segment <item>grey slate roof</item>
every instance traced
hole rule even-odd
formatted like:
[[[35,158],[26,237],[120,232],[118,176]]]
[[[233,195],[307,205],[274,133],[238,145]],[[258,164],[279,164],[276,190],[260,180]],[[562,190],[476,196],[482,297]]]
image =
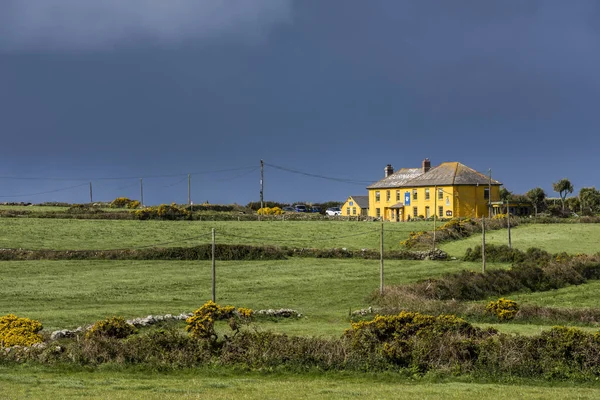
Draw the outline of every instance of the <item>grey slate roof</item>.
[[[489,177],[465,165],[458,162],[446,162],[432,168],[424,174],[421,168],[407,169],[403,169],[399,170],[400,178],[393,178],[395,173],[367,187],[367,189],[380,188],[409,187],[436,186],[465,185],[488,185],[490,182]],[[410,179],[401,179],[409,175],[401,171],[411,171],[414,176]],[[499,181],[492,179],[491,185],[502,185]]]
[[[367,187],[367,189],[380,188],[387,188],[400,187],[404,186],[407,182],[423,174],[422,168],[402,168],[389,176],[379,181],[374,183]]]
[[[351,196],[352,198],[358,206],[362,209],[368,209],[369,207],[369,196]]]

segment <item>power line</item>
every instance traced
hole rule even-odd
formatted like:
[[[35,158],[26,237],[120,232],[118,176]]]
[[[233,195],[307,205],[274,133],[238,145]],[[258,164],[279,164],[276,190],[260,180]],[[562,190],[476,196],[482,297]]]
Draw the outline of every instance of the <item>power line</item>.
[[[0,179],[21,180],[37,180],[60,181],[87,181],[85,182],[103,180],[124,180],[144,178],[146,179],[155,178],[163,178],[183,176],[190,174],[194,175],[219,173],[226,172],[244,170],[256,169],[256,166],[245,166],[243,167],[231,168],[215,170],[211,170],[192,172],[168,174],[156,175],[130,176],[123,176],[105,177],[79,178],[57,177],[30,177],[8,176],[0,176]]]
[[[75,188],[83,186],[88,186],[88,183],[84,183],[82,184],[81,184],[64,188],[46,191],[42,192],[25,194],[11,195],[0,195],[1,198],[19,197],[28,196],[33,196],[51,193],[62,191],[64,191]]]
[[[271,164],[265,162],[264,165],[283,171],[310,177],[328,180],[340,182],[345,183],[361,185],[367,184],[367,185],[372,183],[372,181],[362,181],[345,178],[331,177],[318,174],[310,173],[293,169],[275,165]]]

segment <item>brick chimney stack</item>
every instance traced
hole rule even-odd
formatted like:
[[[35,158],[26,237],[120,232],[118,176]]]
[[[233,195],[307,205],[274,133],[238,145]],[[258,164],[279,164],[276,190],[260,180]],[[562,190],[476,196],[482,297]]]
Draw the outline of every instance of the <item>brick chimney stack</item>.
[[[431,163],[429,159],[427,158],[425,158],[422,163],[422,167],[423,173],[425,173],[429,171],[431,167]]]
[[[386,178],[391,175],[392,175],[394,171],[392,165],[388,163],[384,169],[385,175]]]

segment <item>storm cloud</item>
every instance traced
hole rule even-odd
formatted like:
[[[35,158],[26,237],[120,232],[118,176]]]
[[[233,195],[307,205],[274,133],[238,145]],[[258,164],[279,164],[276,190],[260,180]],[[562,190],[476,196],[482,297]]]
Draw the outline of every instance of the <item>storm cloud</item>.
[[[271,28],[290,21],[292,9],[291,0],[95,0],[5,0],[0,5],[0,50],[7,51],[36,50],[94,50],[136,45],[142,42],[157,45],[169,45],[175,43],[220,39],[247,40],[253,41],[263,39]]]

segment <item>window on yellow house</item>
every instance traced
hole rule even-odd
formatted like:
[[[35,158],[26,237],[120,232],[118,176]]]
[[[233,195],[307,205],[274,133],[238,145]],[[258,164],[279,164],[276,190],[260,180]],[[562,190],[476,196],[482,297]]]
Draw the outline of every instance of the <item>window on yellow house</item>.
[[[430,208],[431,207],[427,206],[425,208],[425,217],[428,218],[430,217]]]
[[[386,193],[386,201],[389,202],[391,197],[390,192],[390,190],[387,190]]]
[[[443,211],[444,213],[444,209],[443,206],[439,206],[439,217],[443,217],[444,216]]]
[[[347,207],[347,214],[349,217],[350,213],[350,207]]]
[[[439,200],[443,200],[443,191],[442,189],[438,189],[438,198]]]
[[[353,207],[352,210],[352,214],[355,215],[356,215],[356,207]]]
[[[484,199],[488,200],[490,197],[490,193],[489,188],[484,188]]]
[[[417,207],[413,207],[413,217],[417,218],[418,216],[418,211]]]
[[[399,202],[401,198],[400,195],[400,190],[397,190],[396,193],[396,201],[398,201]]]
[[[376,208],[376,217],[378,217],[379,219],[380,215],[380,208]]]
[[[417,200],[417,190],[415,189],[413,189],[413,200]]]
[[[425,200],[429,200],[430,198],[430,192],[429,188],[426,188],[425,191]]]
[[[375,201],[378,202],[380,201],[380,193],[381,192],[377,191],[375,193]]]

